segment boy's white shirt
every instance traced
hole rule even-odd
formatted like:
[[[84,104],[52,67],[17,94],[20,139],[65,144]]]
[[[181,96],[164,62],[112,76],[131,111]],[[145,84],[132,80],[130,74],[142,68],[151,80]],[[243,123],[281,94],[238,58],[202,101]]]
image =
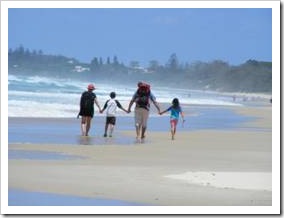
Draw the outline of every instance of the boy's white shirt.
[[[107,104],[106,114],[108,117],[112,117],[116,115],[117,107],[117,103],[116,105],[115,99],[109,99],[108,103]]]

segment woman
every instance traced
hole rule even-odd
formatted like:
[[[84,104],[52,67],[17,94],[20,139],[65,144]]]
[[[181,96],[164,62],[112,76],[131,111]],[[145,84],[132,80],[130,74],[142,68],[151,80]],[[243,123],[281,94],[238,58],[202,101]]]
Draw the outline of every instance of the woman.
[[[82,136],[88,136],[89,131],[91,126],[91,121],[93,117],[94,113],[94,102],[100,111],[101,109],[97,101],[96,94],[92,92],[95,88],[93,84],[89,84],[87,88],[89,90],[82,93],[80,103],[80,111],[78,116],[82,116],[81,122],[81,126]]]

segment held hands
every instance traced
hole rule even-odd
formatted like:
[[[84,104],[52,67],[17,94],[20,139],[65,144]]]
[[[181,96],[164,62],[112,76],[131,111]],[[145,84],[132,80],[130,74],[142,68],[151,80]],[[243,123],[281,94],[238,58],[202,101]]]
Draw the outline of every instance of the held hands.
[[[128,113],[132,112],[128,109],[129,110],[124,109],[123,110],[124,112]]]

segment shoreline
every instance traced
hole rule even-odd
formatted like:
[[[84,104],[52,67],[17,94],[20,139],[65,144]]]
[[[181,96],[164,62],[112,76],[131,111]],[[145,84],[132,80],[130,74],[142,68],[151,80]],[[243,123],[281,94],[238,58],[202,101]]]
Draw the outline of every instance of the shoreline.
[[[76,155],[84,158],[77,158],[51,160],[29,159],[9,159],[9,187],[34,192],[43,192],[58,194],[74,195],[80,197],[100,198],[121,200],[146,205],[169,206],[223,206],[227,205],[234,206],[251,206],[272,205],[272,192],[261,183],[258,190],[241,188],[237,185],[232,184],[232,180],[225,180],[235,175],[241,176],[244,182],[247,175],[254,176],[260,176],[261,180],[269,183],[272,170],[272,131],[260,132],[252,129],[257,128],[271,129],[271,107],[254,107],[240,108],[234,108],[242,116],[251,116],[255,115],[259,118],[252,120],[248,120],[235,129],[202,129],[194,131],[178,131],[175,141],[170,140],[169,131],[153,131],[147,133],[147,139],[145,144],[134,144],[130,146],[118,146],[114,144],[101,144],[101,146],[83,145],[71,146],[67,144],[58,146],[58,144],[20,144],[9,143],[9,149],[18,150],[48,152],[55,152],[66,155]],[[226,184],[222,186],[215,186],[212,177],[213,173]],[[134,138],[134,129],[121,131],[121,135]],[[192,173],[198,173],[199,179],[192,181]],[[180,175],[181,179],[167,178],[171,175]],[[208,173],[207,177],[202,177],[203,173]],[[246,127],[252,128],[248,133]],[[228,174],[219,174],[226,171]]]
[[[106,144],[110,143],[103,138],[102,139],[105,122],[105,115],[97,116],[95,115],[92,121],[92,125],[88,139],[80,137],[80,125],[81,119],[73,118],[58,118],[52,117],[48,118],[28,117],[9,117],[8,120],[9,126],[8,131],[9,139],[9,143],[16,143],[73,144]],[[235,107],[229,106],[225,107],[213,106],[215,107],[194,106],[183,106],[186,121],[183,126],[180,121],[177,127],[177,132],[207,130],[232,130],[255,131],[270,131],[271,126],[262,127],[258,125],[249,125],[248,123],[260,119],[256,117],[260,115],[258,111],[266,110],[267,111],[271,110],[271,106],[257,107]],[[123,132],[126,131],[133,131],[133,136],[135,132],[134,117],[133,113],[129,116],[117,116],[117,121],[114,132],[113,143],[124,144],[133,144],[133,139],[128,137],[124,137]],[[170,127],[168,114],[162,116],[155,113],[150,115],[148,122],[147,132],[154,132],[169,131]]]
[[[250,100],[245,102],[239,101],[243,104],[239,104],[237,100],[235,103],[232,101],[233,104],[221,105],[223,104],[217,105],[219,104],[196,104],[182,103],[181,106],[187,111],[191,108],[237,108],[250,107],[257,108],[268,107],[272,107],[272,105],[269,101],[269,99],[267,99],[267,101],[262,100],[250,101]],[[9,116],[7,117],[15,119],[17,118],[21,118],[26,119],[30,118],[37,119],[76,119],[78,114],[77,111],[74,111],[74,116],[38,116],[40,115],[32,116]],[[130,114],[126,114],[126,113],[120,110],[117,111],[117,116],[120,117],[134,117],[134,106],[133,106]],[[161,116],[157,113],[157,111],[153,104],[151,104],[149,117]],[[164,102],[159,104],[162,110],[166,109],[171,106],[170,102],[167,103]],[[95,112],[94,117],[105,117],[105,113],[101,114],[96,110],[98,110],[95,106]],[[123,105],[126,109],[128,105],[128,104],[127,105]],[[125,102],[120,100],[120,102]]]

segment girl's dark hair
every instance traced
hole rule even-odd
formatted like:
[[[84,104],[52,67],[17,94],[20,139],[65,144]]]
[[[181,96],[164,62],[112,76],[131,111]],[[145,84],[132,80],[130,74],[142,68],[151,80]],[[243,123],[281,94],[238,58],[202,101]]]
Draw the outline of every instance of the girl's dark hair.
[[[177,108],[178,106],[179,108],[179,102],[178,98],[174,98],[172,102],[173,107]]]

